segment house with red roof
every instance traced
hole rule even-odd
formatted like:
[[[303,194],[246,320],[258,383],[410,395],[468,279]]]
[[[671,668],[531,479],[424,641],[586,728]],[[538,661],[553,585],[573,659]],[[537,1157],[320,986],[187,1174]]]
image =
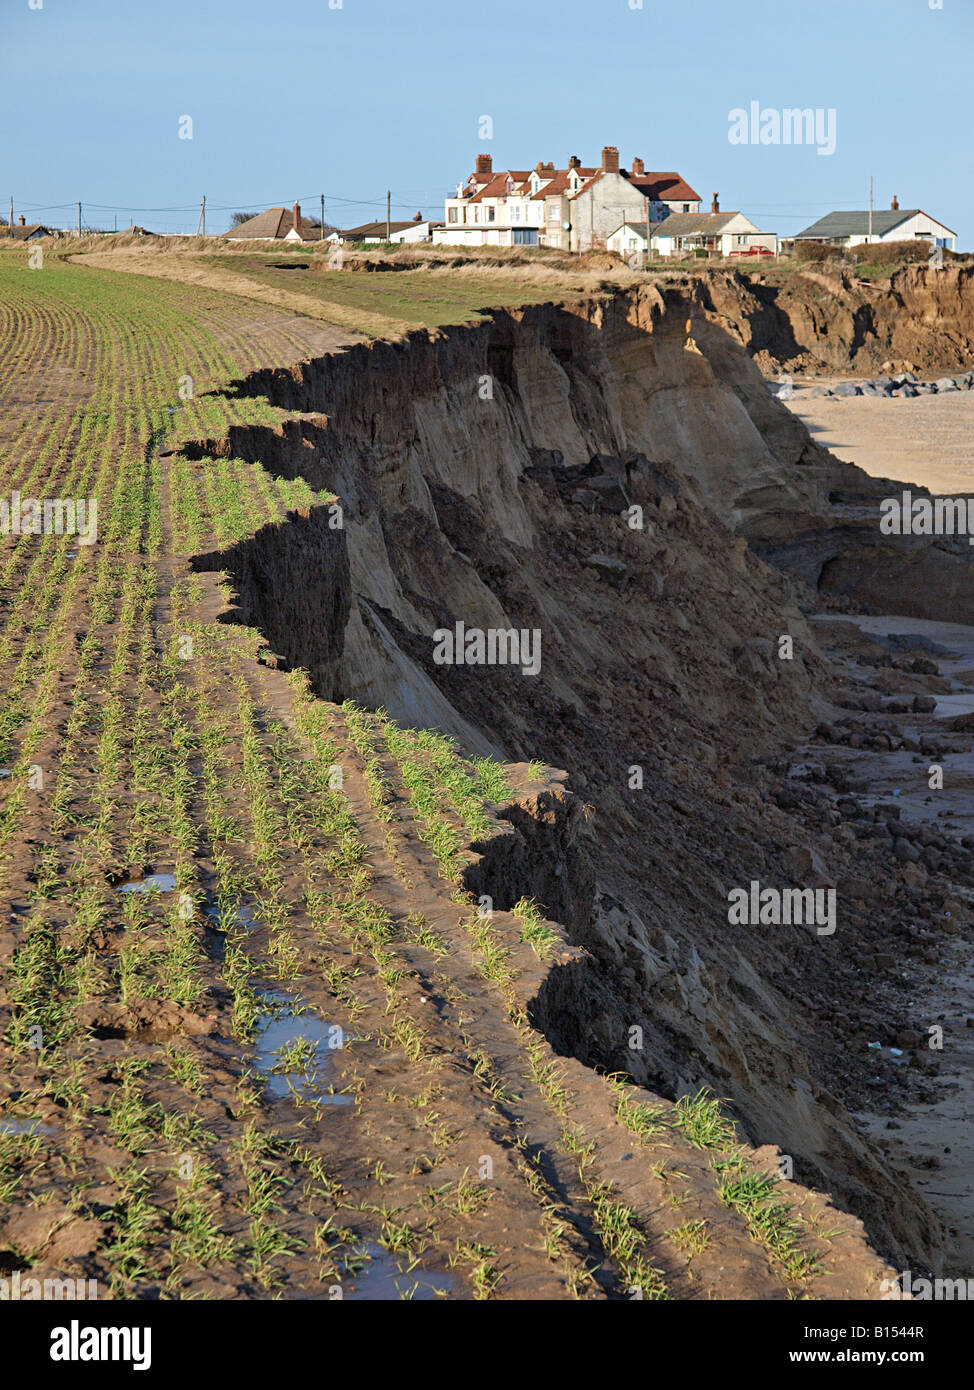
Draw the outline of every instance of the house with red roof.
[[[578,156],[571,156],[566,167],[558,170],[553,163],[540,162],[531,170],[505,170],[494,173],[490,154],[478,155],[473,173],[446,199],[444,225],[433,232],[434,243],[455,245],[544,246],[579,251],[605,247],[608,237],[624,222],[660,222],[671,213],[699,213],[700,197],[678,173],[647,171],[642,159],[633,159],[631,169],[621,168],[618,147],[604,146],[600,166],[583,166]]]

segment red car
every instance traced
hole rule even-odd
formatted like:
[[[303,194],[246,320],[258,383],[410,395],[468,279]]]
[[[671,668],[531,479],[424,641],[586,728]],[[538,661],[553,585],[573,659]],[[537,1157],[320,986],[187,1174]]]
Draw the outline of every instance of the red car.
[[[774,258],[775,253],[766,247],[756,245],[744,250],[733,250],[729,253],[730,257],[761,257]]]

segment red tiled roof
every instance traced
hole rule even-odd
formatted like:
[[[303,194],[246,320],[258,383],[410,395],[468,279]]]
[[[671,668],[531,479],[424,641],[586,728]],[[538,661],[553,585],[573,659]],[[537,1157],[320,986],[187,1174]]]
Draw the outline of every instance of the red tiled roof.
[[[485,185],[471,198],[471,202],[478,202],[485,198],[500,197],[507,196],[507,171],[495,173],[489,182]]]
[[[539,199],[565,192],[568,187],[570,170],[556,171],[555,175],[532,196],[532,200]]]
[[[695,192],[678,173],[674,172],[647,172],[636,177],[629,172],[622,175],[645,195],[650,197],[653,201],[700,201],[700,195]]]

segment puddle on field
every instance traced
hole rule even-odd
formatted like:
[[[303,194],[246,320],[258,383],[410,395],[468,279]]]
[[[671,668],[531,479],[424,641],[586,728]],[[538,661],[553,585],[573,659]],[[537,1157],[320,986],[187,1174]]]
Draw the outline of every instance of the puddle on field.
[[[264,1007],[258,1015],[255,1061],[258,1069],[266,1079],[265,1084],[271,1095],[278,1099],[292,1095],[324,1105],[345,1106],[353,1103],[353,1096],[334,1093],[331,1073],[337,1040],[346,1045],[349,1040],[335,1025],[329,1025],[311,1012],[298,1013],[293,999],[282,991],[272,988],[258,991],[258,999]],[[279,1055],[282,1049],[288,1050],[283,1061]]]
[[[407,1272],[400,1268],[400,1262],[388,1251],[377,1245],[370,1243],[361,1247],[362,1255],[368,1257],[358,1268],[358,1262],[353,1256],[346,1259],[342,1282],[343,1298],[354,1301],[438,1301],[462,1291],[462,1285],[454,1275],[417,1268]],[[408,1264],[408,1257],[403,1257],[402,1263]]]
[[[176,875],[169,873],[152,873],[143,878],[130,881],[119,886],[118,891],[122,893],[136,893],[169,892],[175,890],[177,883]]]
[[[238,904],[230,908],[220,909],[216,902],[211,902],[206,909],[207,922],[204,926],[205,947],[211,959],[221,962],[225,959],[227,935],[234,931],[253,932],[258,925],[252,908],[246,904]]]
[[[50,1137],[58,1134],[57,1128],[44,1124],[38,1120],[21,1120],[10,1118],[0,1118],[0,1136],[23,1135],[31,1135],[38,1134]]]

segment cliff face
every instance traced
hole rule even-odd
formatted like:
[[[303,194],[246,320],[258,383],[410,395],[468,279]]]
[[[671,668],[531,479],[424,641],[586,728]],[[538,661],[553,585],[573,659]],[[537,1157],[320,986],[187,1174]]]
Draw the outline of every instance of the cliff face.
[[[925,373],[954,370],[974,357],[974,266],[950,264],[938,269],[913,264],[895,273],[888,281],[871,282],[826,264],[802,271],[797,270],[780,283],[722,271],[690,278],[674,287],[675,294],[685,294],[691,286],[698,285],[709,316],[767,371],[821,372],[874,374],[888,367]]]
[[[832,879],[855,868],[848,844],[827,837],[828,812],[779,797],[772,774],[754,760],[782,748],[815,722],[830,675],[797,601],[811,601],[806,587],[755,556],[758,547],[814,589],[832,561],[877,541],[872,505],[881,487],[816,447],[799,421],[771,398],[759,373],[698,285],[683,292],[650,288],[576,306],[498,313],[489,324],[363,348],[248,379],[243,388],[298,414],[280,430],[234,430],[225,451],[338,494],[345,524],[336,532],[323,506],[197,565],[229,570],[239,595],[236,617],[263,629],[277,652],[311,671],[320,695],[384,707],[399,721],[451,731],[467,749],[563,767],[594,813],[571,863],[545,866],[538,889],[552,916],[571,902],[569,932],[589,956],[552,973],[535,1002],[536,1018],[555,1044],[590,1065],[624,1071],[668,1097],[706,1085],[731,1098],[751,1138],[795,1156],[797,1173],[832,1190],[865,1220],[883,1251],[936,1264],[942,1236],[934,1217],[863,1142],[842,1103],[856,1091],[843,1043],[830,1026],[828,1002],[857,993],[859,934],[875,929],[867,906],[851,905],[834,946],[799,930],[728,927],[727,889],[743,882],[795,882],[796,865],[829,853]],[[442,665],[433,660],[435,631],[467,627],[539,633],[542,669],[534,676],[511,665]],[[856,565],[832,577],[855,597]],[[848,1096],[832,1094],[836,1072],[847,1077]],[[889,546],[891,582],[903,554]],[[780,660],[782,636],[791,638],[793,656]]]

